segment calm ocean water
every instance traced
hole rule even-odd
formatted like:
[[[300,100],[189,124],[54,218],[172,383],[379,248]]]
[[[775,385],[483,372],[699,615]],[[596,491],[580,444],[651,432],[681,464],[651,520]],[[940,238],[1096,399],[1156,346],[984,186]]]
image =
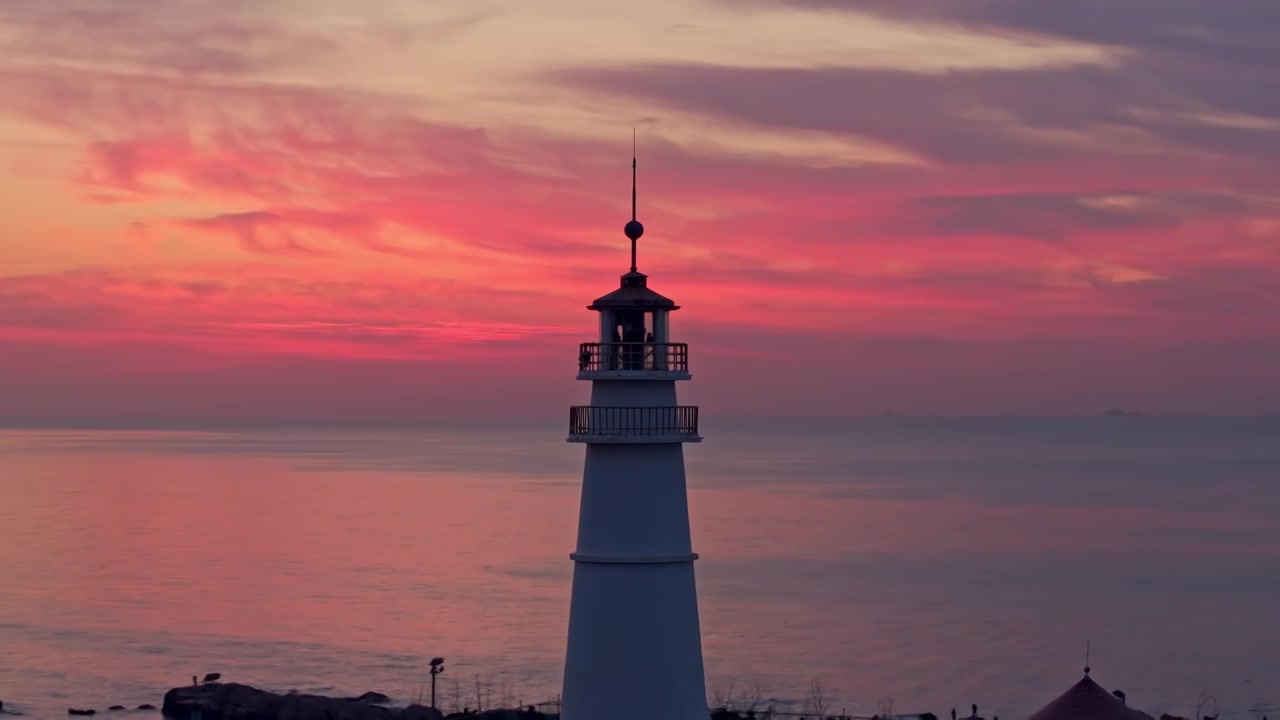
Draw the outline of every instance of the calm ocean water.
[[[1280,420],[1100,418],[1061,419],[865,419],[710,424],[705,444],[687,448],[709,691],[761,687],[765,696],[800,700],[815,677],[828,687],[836,709],[872,714],[890,696],[896,712],[946,712],[975,703],[986,717],[1022,718],[1078,680],[1089,640],[1095,679],[1149,712],[1189,714],[1202,692],[1216,696],[1223,717],[1276,716],[1280,697]],[[64,717],[68,706],[157,703],[166,689],[207,671],[274,689],[347,694],[379,689],[404,703],[421,693],[430,656],[446,656],[440,701],[474,706],[477,682],[490,701],[538,702],[555,696],[562,668],[582,447],[564,443],[561,427],[532,429],[255,429],[204,431],[9,430],[0,432],[0,700],[37,720]]]

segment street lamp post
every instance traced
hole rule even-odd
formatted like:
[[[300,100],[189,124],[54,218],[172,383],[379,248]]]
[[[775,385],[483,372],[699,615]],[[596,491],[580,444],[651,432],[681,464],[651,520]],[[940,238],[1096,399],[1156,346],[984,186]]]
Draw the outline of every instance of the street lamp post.
[[[430,660],[431,694],[431,708],[436,710],[436,676],[444,671],[444,658],[437,657]]]

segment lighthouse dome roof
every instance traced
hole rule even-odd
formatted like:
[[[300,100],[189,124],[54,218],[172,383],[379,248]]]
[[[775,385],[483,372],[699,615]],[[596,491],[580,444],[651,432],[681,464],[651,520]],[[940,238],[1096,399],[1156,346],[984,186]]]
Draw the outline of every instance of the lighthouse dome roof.
[[[618,289],[596,299],[588,308],[592,310],[635,310],[656,309],[675,310],[679,307],[670,299],[647,287],[647,276],[633,270],[623,275]]]

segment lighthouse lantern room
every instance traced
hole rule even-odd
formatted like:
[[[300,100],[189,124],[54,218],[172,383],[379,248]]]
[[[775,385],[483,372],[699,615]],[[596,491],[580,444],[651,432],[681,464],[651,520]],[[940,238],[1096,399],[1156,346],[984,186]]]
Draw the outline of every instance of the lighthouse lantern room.
[[[591,405],[571,407],[568,441],[586,444],[576,552],[570,554],[574,567],[562,705],[563,720],[704,720],[708,716],[696,592],[682,443],[699,441],[697,407],[678,405],[675,382],[689,379],[687,345],[671,342],[669,315],[679,306],[647,286],[647,277],[636,268],[636,244],[644,230],[635,215],[635,161],[633,157],[632,218],[623,229],[631,242],[631,267],[614,290],[588,306],[599,314],[599,341],[581,344],[577,378],[592,381]]]

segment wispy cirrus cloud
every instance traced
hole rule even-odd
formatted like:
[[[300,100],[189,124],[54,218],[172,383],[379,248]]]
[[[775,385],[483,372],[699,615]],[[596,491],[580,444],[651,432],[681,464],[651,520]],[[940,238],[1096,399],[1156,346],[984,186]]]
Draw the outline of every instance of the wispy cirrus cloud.
[[[1210,13],[1197,0],[1135,0],[1119,5],[1102,0],[1026,2],[1015,0],[868,0],[747,0],[746,4],[758,7],[787,7],[838,12],[856,12],[933,25],[957,25],[989,31],[1019,32],[1027,35],[1071,40],[1106,46],[1166,53],[1191,62],[1239,63],[1252,66],[1280,59],[1280,51],[1274,43],[1280,33],[1280,10],[1264,0],[1227,0],[1215,4]]]
[[[482,393],[512,392],[538,373],[571,372],[575,342],[592,336],[582,305],[608,290],[626,264],[629,130],[635,122],[641,135],[641,264],[659,290],[679,299],[681,336],[704,348],[712,398],[744,411],[733,355],[772,377],[802,361],[796,346],[830,347],[829,359],[865,353],[856,370],[882,379],[913,407],[911,373],[940,372],[957,381],[938,407],[962,408],[965,372],[988,409],[1020,407],[1017,393],[1066,408],[1097,377],[1089,357],[1109,353],[1130,376],[1161,351],[1188,346],[1267,350],[1278,333],[1280,272],[1276,106],[1266,70],[1277,25],[1265,9],[1242,2],[1204,18],[1189,3],[1119,8],[1066,16],[1058,3],[752,1],[698,4],[659,0],[649,8],[614,10],[559,0],[571,12],[561,24],[520,5],[389,3],[368,9],[299,3],[183,0],[142,16],[125,3],[13,1],[0,8],[0,142],[9,174],[0,189],[26,210],[0,213],[0,232],[18,240],[0,251],[0,335],[20,356],[58,355],[66,374],[86,356],[133,373],[150,358],[180,384],[202,373],[259,384],[301,362],[325,363],[352,383],[364,362],[403,378],[415,361],[459,368],[448,382]],[[1170,407],[1190,407],[1183,372],[1146,385],[1143,402],[1167,392]],[[909,362],[912,351],[953,356],[947,368]],[[816,409],[829,400],[811,387],[797,395]],[[1212,364],[1189,351],[1178,356],[1188,369]],[[1050,374],[1059,379],[1043,396],[1031,386]],[[486,374],[519,355],[521,370]],[[867,349],[906,338],[892,353]],[[611,27],[629,42],[601,41]],[[892,398],[860,385],[864,397]]]
[[[1209,9],[1194,0],[1140,0],[1119,5],[1100,1],[1027,3],[1016,0],[930,0],[846,2],[835,0],[748,0],[756,8],[791,8],[816,12],[869,14],[932,28],[966,29],[1003,36],[1018,36],[1028,41],[1073,41],[1109,50],[1114,63],[1017,69],[991,69],[933,74],[895,72],[887,74],[888,82],[934,108],[986,109],[998,119],[1001,114],[1027,128],[1091,128],[1096,139],[1099,122],[1125,128],[1191,147],[1237,153],[1276,152],[1280,113],[1272,69],[1280,58],[1280,10],[1264,0],[1228,0]],[[883,93],[873,74],[845,78],[860,82],[870,79],[872,93]],[[956,113],[943,113],[948,122],[957,120]],[[903,107],[900,99],[884,111]]]
[[[1141,60],[1121,68],[1077,67],[923,73],[850,67],[803,70],[769,70],[709,65],[669,65],[608,69],[573,69],[555,75],[564,81],[598,91],[641,96],[656,104],[769,126],[861,136],[949,166],[1000,167],[1067,161],[1064,171],[1080,165],[1072,159],[1131,158],[1182,152],[1185,168],[1197,163],[1213,167],[1213,158],[1189,157],[1198,151],[1225,154],[1243,169],[1280,149],[1276,142],[1280,104],[1271,102],[1270,76],[1242,80],[1229,68],[1199,70],[1193,83],[1184,68],[1144,66]]]
[[[136,69],[158,74],[247,76],[305,68],[307,64],[339,50],[340,44],[331,37],[302,29],[282,12],[283,6],[234,0],[178,0],[150,6],[77,0],[49,3],[32,0],[11,0],[0,7],[0,39],[9,65],[47,66],[51,63],[103,70]]]
[[[911,230],[960,235],[990,233],[1054,241],[1069,238],[1082,231],[1134,231],[1149,228],[1166,228],[1189,222],[1215,221],[1220,219],[1280,212],[1280,197],[1221,191],[1146,191],[1128,192],[1119,189],[1110,192],[944,195],[913,198],[903,215],[917,222]]]

